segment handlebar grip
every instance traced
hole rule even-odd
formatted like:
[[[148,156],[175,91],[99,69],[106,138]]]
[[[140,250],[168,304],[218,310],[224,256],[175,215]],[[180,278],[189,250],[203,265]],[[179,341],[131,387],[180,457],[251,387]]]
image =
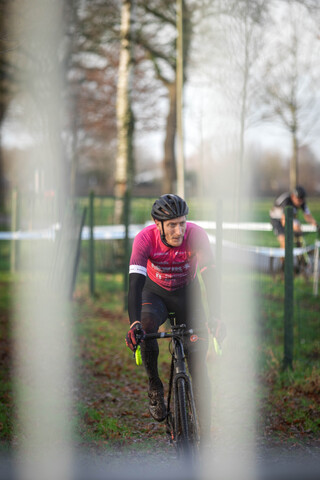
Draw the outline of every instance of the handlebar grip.
[[[218,356],[222,355],[222,349],[218,342],[218,341],[215,336],[213,339],[214,346],[215,352]]]
[[[135,336],[138,343],[142,340],[144,336],[143,331],[141,325],[137,325],[136,329],[135,330]]]
[[[142,363],[141,348],[139,344],[135,350],[134,354],[136,362],[137,365],[140,366],[142,365]]]

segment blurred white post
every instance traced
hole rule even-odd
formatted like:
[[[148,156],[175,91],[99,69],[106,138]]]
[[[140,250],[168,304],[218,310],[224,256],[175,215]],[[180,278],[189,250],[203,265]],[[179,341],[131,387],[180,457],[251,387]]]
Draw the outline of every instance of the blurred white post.
[[[256,329],[256,318],[257,314],[254,290],[254,268],[251,257],[239,246],[238,253],[232,260],[226,257],[226,251],[222,248],[222,260],[218,263],[221,283],[218,287],[221,293],[220,304],[220,315],[227,328],[227,335],[222,347],[222,356],[209,356],[208,363],[209,372],[212,383],[212,431],[213,445],[201,467],[203,472],[202,480],[210,480],[214,478],[221,480],[257,480],[256,465],[256,352],[257,346]],[[238,172],[232,167],[233,159],[237,157],[237,144],[232,142],[231,137],[221,135],[220,141],[225,143],[231,150],[226,149],[214,195],[223,198],[223,221],[231,217],[236,194],[233,189]],[[234,231],[231,239],[228,233],[228,239],[237,244],[241,233],[241,242],[251,245],[250,237],[243,239],[244,232]],[[248,202],[249,187],[241,197],[241,208],[244,213]],[[245,181],[249,184],[250,170],[244,172]],[[218,218],[221,213],[221,207],[218,202]]]
[[[253,292],[253,284],[254,280],[250,266],[250,259],[243,250],[239,248],[238,261],[232,264],[222,259],[222,279],[219,288],[221,295],[221,319],[227,325],[227,335],[222,347],[222,356],[208,356],[208,363],[209,372],[212,383],[212,430],[213,446],[202,465],[203,480],[210,480],[214,478],[221,480],[256,480],[256,420],[256,354],[255,322],[256,308]]]
[[[16,478],[23,480],[66,480],[71,478],[71,388],[70,320],[67,309],[67,292],[61,274],[55,283],[51,272],[61,265],[64,279],[70,275],[66,253],[61,247],[58,260],[53,256],[54,242],[44,241],[33,241],[27,253],[21,252],[21,281],[17,282],[14,306],[15,326],[14,330],[15,352],[15,386],[17,414],[15,442]],[[59,69],[63,59],[63,1],[41,0],[30,0],[26,2],[18,0],[12,3],[13,27],[17,40],[17,48],[11,52],[11,60],[17,67],[17,78],[20,91],[16,101],[22,109],[22,131],[30,133],[34,144],[25,151],[24,164],[26,171],[37,166],[43,173],[47,189],[54,190],[61,195],[63,188],[61,184],[63,163],[60,122],[65,116],[62,101],[62,73]],[[41,222],[38,201],[34,211],[36,224]],[[31,186],[26,182],[20,186],[20,191],[28,192]]]
[[[176,71],[177,109],[177,181],[177,194],[183,198],[185,197],[185,175],[184,152],[183,116],[183,0],[177,0],[176,6],[177,14],[177,46],[176,53],[177,51]]]

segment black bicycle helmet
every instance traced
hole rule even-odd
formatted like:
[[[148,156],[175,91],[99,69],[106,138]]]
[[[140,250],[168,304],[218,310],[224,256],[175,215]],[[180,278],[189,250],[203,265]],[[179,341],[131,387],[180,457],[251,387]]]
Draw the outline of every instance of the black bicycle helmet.
[[[152,207],[151,214],[153,218],[162,221],[164,221],[180,217],[187,215],[189,210],[187,204],[182,198],[177,195],[169,194],[165,194],[155,201]]]
[[[299,185],[297,185],[294,190],[293,193],[295,196],[302,200],[304,200],[306,197],[306,193],[305,189],[301,186]]]

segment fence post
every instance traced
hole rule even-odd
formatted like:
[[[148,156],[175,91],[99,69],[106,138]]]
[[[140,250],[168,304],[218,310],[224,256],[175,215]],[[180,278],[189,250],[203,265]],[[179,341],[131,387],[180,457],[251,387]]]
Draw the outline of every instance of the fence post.
[[[319,240],[316,240],[314,254],[314,263],[313,282],[313,293],[316,297],[318,295],[318,291],[319,273],[319,248],[320,244]]]
[[[12,193],[11,202],[11,232],[12,234],[17,231],[18,221],[18,194],[17,189],[13,189]],[[17,240],[13,238],[11,239],[10,260],[10,269],[11,273],[15,273],[17,266]]]
[[[75,287],[77,275],[78,268],[80,259],[81,245],[82,237],[82,233],[86,217],[87,209],[86,207],[85,207],[82,214],[80,228],[78,233],[77,242],[76,253],[73,265],[71,284],[69,296],[70,299],[72,299],[73,294]]]
[[[290,368],[292,371],[293,367],[293,317],[294,295],[293,259],[293,210],[292,206],[285,207],[285,267],[284,272],[285,282],[284,305],[284,347],[283,370]]]
[[[94,241],[94,192],[92,191],[90,192],[89,211],[89,227],[90,231],[89,244],[89,290],[91,296],[95,296],[95,276]]]
[[[127,294],[128,290],[129,270],[130,250],[130,246],[129,242],[130,240],[129,236],[130,216],[131,192],[127,189],[125,193],[124,200],[124,224],[125,228],[124,245],[124,281],[123,285],[124,291],[124,311],[126,311],[128,304]]]

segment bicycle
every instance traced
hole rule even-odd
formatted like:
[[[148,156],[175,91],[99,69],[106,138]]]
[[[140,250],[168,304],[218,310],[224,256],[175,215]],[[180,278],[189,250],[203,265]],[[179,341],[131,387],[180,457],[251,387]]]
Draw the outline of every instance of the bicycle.
[[[186,359],[183,346],[183,337],[197,335],[193,329],[186,329],[186,324],[176,325],[175,313],[169,313],[169,318],[171,325],[171,331],[146,334],[143,340],[170,338],[169,350],[172,358],[168,390],[167,403],[166,431],[170,438],[170,441],[175,447],[179,456],[185,457],[190,461],[195,461],[198,455],[200,439],[198,419],[195,404],[191,380],[186,367]],[[139,337],[138,340],[138,348],[136,348],[134,353],[137,364],[141,365],[141,352],[139,358]],[[173,405],[173,410],[170,409]]]
[[[312,263],[310,258],[306,249],[307,245],[304,237],[305,233],[300,231],[294,233],[294,247],[301,250],[296,257],[294,268],[296,275],[302,274],[307,282],[312,274]]]

